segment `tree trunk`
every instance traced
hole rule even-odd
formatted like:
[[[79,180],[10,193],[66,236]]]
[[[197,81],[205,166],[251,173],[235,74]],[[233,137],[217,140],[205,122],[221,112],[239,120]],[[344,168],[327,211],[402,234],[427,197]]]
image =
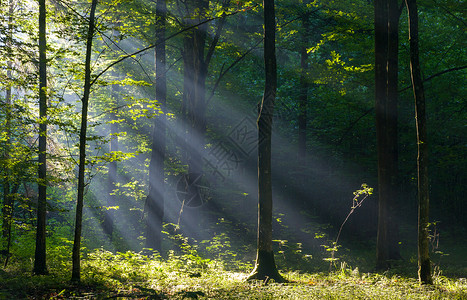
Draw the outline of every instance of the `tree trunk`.
[[[46,7],[45,0],[39,0],[39,119],[39,146],[38,165],[38,197],[37,220],[35,259],[33,271],[34,274],[47,274],[46,259],[46,199],[47,195],[46,168],[46,148],[47,126],[47,74],[46,68],[47,64],[46,55]]]
[[[9,256],[11,245],[12,229],[12,223],[14,216],[14,204],[15,196],[18,192],[20,184],[16,183],[15,183],[12,190],[10,195],[8,195],[9,201],[9,213],[8,217],[6,221],[8,222],[6,225],[6,240],[7,238],[5,250],[7,254],[6,257],[4,264],[5,269],[7,265],[9,260],[10,254]]]
[[[408,11],[409,34],[410,50],[410,63],[411,77],[415,102],[415,113],[418,151],[417,162],[418,188],[418,268],[419,282],[426,284],[432,284],[431,268],[431,264],[429,256],[429,184],[428,169],[428,146],[425,107],[425,99],[424,90],[420,67],[419,55],[418,18],[417,5],[416,0],[406,0],[406,4]]]
[[[258,129],[258,231],[257,254],[255,267],[248,279],[257,279],[265,281],[272,279],[277,282],[285,282],[284,278],[279,273],[275,263],[272,245],[272,192],[271,169],[271,151],[272,121],[277,83],[276,59],[275,54],[275,17],[274,0],[263,0],[264,12],[264,50],[265,72],[265,88],[262,101],[259,106]]]
[[[389,187],[387,166],[385,164],[389,159],[387,155],[388,146],[386,136],[387,129],[386,116],[386,107],[387,100],[386,85],[387,79],[386,64],[388,40],[388,35],[387,26],[388,22],[387,5],[387,0],[375,0],[374,5],[375,48],[375,100],[376,122],[377,142],[378,164],[378,188],[379,198],[377,244],[376,254],[377,256],[377,269],[387,268],[387,262],[389,258],[388,249],[388,224],[387,219]]]
[[[307,111],[308,89],[308,62],[307,62],[309,55],[307,50],[308,40],[308,33],[310,29],[309,18],[308,14],[305,14],[302,18],[302,43],[300,53],[301,58],[300,81],[299,109],[298,122],[299,129],[298,138],[298,150],[299,160],[301,161],[301,165],[305,167],[306,159],[306,142],[307,120]]]
[[[192,37],[186,39],[185,48],[187,67],[192,69],[192,77],[184,79],[192,80],[188,84],[192,84],[191,89],[187,89],[191,94],[186,97],[188,124],[188,136],[190,147],[188,162],[189,169],[189,173],[194,174],[201,174],[203,168],[202,159],[205,145],[207,101],[206,100],[206,81],[209,65],[225,23],[225,16],[219,20],[215,35],[205,55],[205,51],[207,38],[208,23],[203,24],[191,31]],[[189,12],[189,16],[195,14],[196,21],[202,24],[206,19],[206,15],[209,9],[209,1],[205,0],[193,1],[188,7],[193,7],[193,11]],[[230,4],[230,0],[224,0],[222,4],[225,9]],[[194,25],[192,20],[185,25]]]
[[[11,141],[11,123],[12,113],[11,84],[9,84],[6,91],[5,100],[5,114],[6,122],[5,126],[6,140],[4,154],[4,159],[6,162],[4,172],[3,189],[2,232],[3,237],[6,238],[5,250],[7,254],[4,264],[5,268],[8,263],[11,240],[11,231],[14,209],[14,196],[17,192],[19,188],[18,184],[13,185],[13,190],[10,191],[10,185],[12,178],[10,168],[10,154],[9,156]],[[11,45],[12,19],[13,12],[12,8],[13,8],[12,2],[10,2],[9,21],[9,34],[7,42],[9,47]],[[7,78],[11,80],[11,71],[12,65],[11,61],[7,61]]]
[[[182,122],[181,126],[183,129],[183,136],[179,138],[181,141],[182,163],[188,163],[188,158],[190,150],[188,144],[188,135],[189,127],[188,108],[190,99],[192,98],[194,93],[194,89],[193,52],[193,33],[194,29],[193,29],[186,32],[184,36],[183,43],[183,65],[184,69],[183,82],[183,92],[181,110],[181,118]],[[188,23],[190,18],[186,18]],[[185,24],[190,27],[190,23]]]
[[[166,0],[157,0],[156,9],[156,37],[155,58],[156,86],[156,99],[159,103],[163,113],[155,118],[152,139],[152,150],[151,159],[149,167],[149,192],[146,200],[147,216],[146,223],[147,227],[146,238],[146,247],[162,252],[162,235],[164,211],[164,192],[165,188],[164,179],[164,166],[166,142],[166,119],[165,115],[166,97],[167,92],[166,85],[166,63],[165,42],[166,20]]]
[[[10,159],[11,131],[11,120],[12,114],[11,91],[11,86],[9,85],[6,91],[5,104],[5,115],[6,121],[5,128],[6,138],[4,154],[4,159],[6,163],[4,171],[3,190],[3,209],[2,213],[3,217],[2,228],[2,233],[3,237],[8,238],[11,234],[11,223],[13,211],[13,198],[10,192],[11,175],[10,166]],[[11,79],[11,63],[9,60],[8,64],[7,77]]]
[[[82,101],[82,112],[79,147],[79,159],[78,182],[78,189],[74,240],[72,258],[72,281],[80,281],[80,255],[81,237],[83,212],[85,180],[86,141],[87,129],[87,120],[88,108],[91,84],[91,60],[92,44],[94,32],[95,12],[98,0],[92,0],[86,46],[85,73],[84,91]]]
[[[108,167],[107,190],[108,197],[106,204],[108,208],[104,210],[104,221],[102,226],[104,234],[106,234],[111,242],[113,234],[114,229],[114,225],[115,211],[113,207],[116,205],[115,200],[116,196],[112,194],[116,187],[115,183],[117,182],[117,161],[111,161]],[[111,122],[110,127],[110,134],[111,136],[109,152],[111,153],[117,151],[118,151],[118,124],[114,122]],[[118,106],[119,104],[117,91],[118,89],[118,85],[112,85],[112,98],[113,102],[112,104],[114,107],[110,115],[110,121],[116,120],[116,115],[118,111]]]
[[[183,91],[181,113],[181,127],[183,130],[182,135],[179,139],[180,143],[182,162],[188,165],[188,173],[193,172],[192,155],[196,150],[193,140],[194,136],[191,124],[193,116],[192,107],[192,103],[195,96],[195,86],[194,47],[194,36],[197,29],[193,28],[185,32],[183,42],[183,65],[184,69],[183,82]],[[189,27],[194,25],[195,23],[193,16],[195,10],[193,0],[186,0],[186,10],[184,18],[184,26]],[[179,199],[182,203],[182,207],[180,211],[179,220],[179,225],[185,202],[189,202],[191,187],[187,186],[185,190],[184,199]],[[187,181],[190,179],[188,176]]]
[[[188,169],[186,197],[185,201],[191,201],[191,206],[196,206],[202,199],[193,196],[198,194],[198,187],[192,184],[201,178],[203,173],[203,160],[205,143],[206,127],[206,112],[207,108],[206,93],[206,79],[211,58],[214,52],[225,22],[225,16],[219,20],[215,35],[205,55],[207,36],[208,23],[203,24],[194,29],[189,31],[184,40],[184,93],[182,110],[186,112],[186,118],[187,140],[185,145]],[[185,21],[185,26],[193,26],[195,22],[201,23],[205,21],[207,12],[209,8],[209,1],[205,0],[196,1],[192,0],[187,2],[186,6],[188,9]],[[222,4],[224,8],[229,4],[229,0],[224,0]],[[191,219],[199,219],[198,215],[191,217]],[[198,203],[194,203],[193,199],[197,199]],[[194,210],[192,214],[198,214]],[[199,224],[192,224],[191,225],[196,226]]]
[[[2,236],[6,239],[9,235],[9,228],[10,220],[12,212],[12,204],[10,190],[10,181],[9,170],[8,166],[4,169],[3,192],[3,197],[2,220]],[[3,158],[6,162],[9,159],[8,148],[7,148]]]
[[[401,259],[398,240],[398,221],[396,220],[399,197],[398,160],[398,55],[399,39],[398,32],[399,28],[398,24],[400,15],[398,1],[396,0],[388,0],[388,41],[387,64],[387,100],[386,111],[387,133],[386,137],[387,141],[388,162],[387,162],[387,173],[389,184],[387,202],[388,202],[387,225],[387,240],[388,256],[389,260],[397,260]]]
[[[6,121],[5,126],[5,134],[6,138],[3,157],[6,163],[4,168],[3,193],[2,228],[2,237],[8,238],[11,234],[11,221],[13,209],[13,203],[10,191],[10,183],[11,179],[10,175],[10,161],[11,129],[12,107],[11,91],[12,92],[11,82],[8,82],[5,95],[5,117]],[[6,47],[12,47],[13,27],[13,18],[14,8],[13,1],[10,0],[9,4],[8,31],[6,41]],[[12,64],[11,60],[7,60],[7,79],[11,81],[12,77],[11,71],[12,69]]]
[[[193,56],[192,55],[193,63],[193,92],[192,97],[188,98],[188,105],[189,133],[189,143],[191,147],[189,157],[188,165],[190,174],[202,174],[202,161],[206,128],[206,122],[205,117],[206,111],[205,90],[207,71],[207,67],[204,56],[205,50],[207,24],[203,24],[193,31],[193,42],[192,46]],[[193,13],[195,13],[199,22],[204,21],[209,5],[209,1],[203,0],[195,1],[195,9]],[[195,175],[197,178],[199,175]]]
[[[388,269],[392,260],[400,259],[397,237],[398,228],[397,223],[394,219],[397,197],[397,187],[398,153],[397,149],[398,143],[397,136],[398,60],[398,28],[399,12],[397,0],[376,0],[375,5],[375,98],[378,162],[378,190],[379,198],[377,248],[377,260],[376,265],[377,269]]]

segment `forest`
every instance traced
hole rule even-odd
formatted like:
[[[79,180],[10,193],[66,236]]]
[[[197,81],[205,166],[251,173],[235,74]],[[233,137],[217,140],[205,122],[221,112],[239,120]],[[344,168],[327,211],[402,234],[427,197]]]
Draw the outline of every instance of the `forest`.
[[[467,88],[467,2],[460,0],[0,0],[0,227],[0,299],[467,299]]]

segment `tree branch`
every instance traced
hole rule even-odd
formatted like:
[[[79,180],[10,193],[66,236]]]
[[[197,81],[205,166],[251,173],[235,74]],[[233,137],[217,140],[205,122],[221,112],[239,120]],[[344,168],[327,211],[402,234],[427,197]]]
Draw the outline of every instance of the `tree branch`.
[[[261,38],[256,44],[249,49],[241,56],[234,61],[227,69],[223,71],[221,69],[221,73],[218,78],[211,92],[211,94],[207,101],[208,104],[214,95],[215,91],[224,75],[228,72],[247,55],[259,45],[264,39],[265,38]]]
[[[367,110],[355,120],[348,126],[344,133],[339,140],[336,145],[337,146],[339,146],[343,141],[346,136],[353,128],[359,121],[371,112],[372,112],[374,108],[372,106],[371,108]]]
[[[467,68],[467,65],[463,66],[452,68],[442,71],[430,76],[422,81],[425,82],[426,82],[436,77],[440,76],[444,74],[452,71],[456,71],[460,70],[465,69]],[[399,93],[409,89],[413,86],[411,85],[410,85],[398,91]]]
[[[216,33],[214,38],[209,47],[205,60],[205,66],[209,66],[210,61],[214,52],[220,37],[222,31],[226,21],[226,13],[222,14],[221,19],[216,30]],[[224,9],[229,5],[230,1],[231,0],[224,0],[223,3],[223,9]]]
[[[111,63],[95,76],[91,83],[91,86],[105,73],[111,68],[117,64],[125,60],[126,59],[136,55],[142,53],[155,47],[159,44],[156,43],[135,52],[123,56],[119,59]],[[252,9],[258,5],[244,9],[238,10],[228,14],[223,14],[222,16],[218,17],[211,18],[194,25],[185,28],[171,35],[164,39],[164,42],[182,33],[212,21],[218,19],[227,17],[232,16],[244,11]]]

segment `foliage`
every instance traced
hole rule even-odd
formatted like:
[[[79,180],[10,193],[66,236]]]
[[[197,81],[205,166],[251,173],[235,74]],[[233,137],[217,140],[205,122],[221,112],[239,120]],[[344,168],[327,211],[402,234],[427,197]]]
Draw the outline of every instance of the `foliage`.
[[[191,295],[198,299],[360,299],[464,299],[467,295],[467,282],[463,279],[452,279],[442,276],[437,276],[433,287],[421,286],[416,279],[398,275],[365,273],[342,262],[339,268],[330,273],[303,273],[299,271],[284,273],[290,283],[284,284],[271,283],[265,286],[262,282],[245,282],[248,273],[244,271],[228,271],[222,267],[226,262],[218,259],[210,260],[203,259],[196,253],[188,249],[184,250],[189,256],[173,255],[165,260],[155,253],[148,255],[129,251],[113,253],[100,248],[90,252],[83,260],[83,283],[77,286],[70,284],[66,272],[70,264],[53,267],[51,275],[41,276],[31,276],[29,272],[23,272],[26,262],[16,261],[6,270],[0,272],[0,296],[8,298],[38,298],[47,299],[94,298],[123,297],[149,299],[183,299]],[[52,251],[52,260],[62,261],[67,259]]]

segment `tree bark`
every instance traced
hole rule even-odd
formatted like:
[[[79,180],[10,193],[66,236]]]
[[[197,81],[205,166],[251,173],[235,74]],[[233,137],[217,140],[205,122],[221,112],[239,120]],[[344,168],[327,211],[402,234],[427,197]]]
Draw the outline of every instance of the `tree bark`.
[[[114,226],[115,211],[113,207],[116,205],[115,200],[116,196],[112,194],[116,187],[115,183],[117,182],[117,161],[111,161],[108,167],[107,190],[108,197],[106,205],[110,208],[104,209],[104,220],[102,225],[104,234],[106,234],[110,241],[112,241]],[[111,137],[109,151],[110,153],[118,151],[119,142],[118,137],[118,124],[111,121],[110,128],[110,133]],[[118,88],[118,85],[112,85],[112,104],[113,108],[110,114],[110,121],[116,120],[116,116],[118,108],[118,96],[117,92]]]
[[[162,113],[155,118],[152,136],[152,150],[151,159],[149,167],[149,189],[148,196],[146,200],[147,215],[146,224],[146,247],[162,252],[162,235],[164,211],[164,206],[165,202],[164,197],[165,186],[164,181],[164,166],[166,142],[166,120],[165,113],[167,89],[166,86],[166,63],[165,42],[166,20],[166,13],[167,9],[165,0],[157,0],[156,9],[156,37],[155,58],[156,88],[156,99],[160,105]]]
[[[77,203],[75,225],[75,231],[72,258],[72,276],[70,280],[80,282],[80,253],[81,239],[82,223],[84,199],[85,177],[86,146],[87,124],[87,120],[88,108],[91,84],[91,60],[92,44],[94,32],[95,12],[98,0],[92,0],[89,21],[89,25],[86,46],[85,71],[85,75],[84,90],[82,100],[82,110],[80,136],[79,147],[79,159],[78,182],[78,188]]]
[[[189,174],[196,174],[193,176],[198,177],[202,172],[202,160],[206,128],[206,121],[205,117],[206,111],[205,90],[207,71],[208,67],[205,62],[205,49],[207,24],[204,24],[193,30],[192,47],[193,84],[192,97],[188,98],[188,108],[189,130],[188,136],[191,149],[190,149],[188,165],[189,169]],[[203,0],[195,1],[193,13],[197,14],[199,24],[205,20],[205,16],[209,7],[209,1]]]
[[[398,0],[388,0],[388,41],[387,64],[387,100],[386,111],[387,133],[386,137],[388,146],[387,150],[388,154],[387,169],[387,180],[389,184],[387,201],[388,205],[387,219],[388,227],[387,239],[388,257],[389,260],[397,260],[401,259],[398,240],[398,223],[396,219],[399,198],[398,159],[398,70],[399,26],[398,26],[400,14]]]
[[[397,237],[398,228],[397,223],[394,219],[397,199],[398,165],[397,113],[398,59],[398,31],[399,9],[396,0],[375,0],[375,25],[375,102],[378,158],[378,192],[379,198],[377,248],[376,254],[377,258],[376,269],[386,269],[390,267],[392,260],[400,259]]]
[[[272,245],[272,208],[273,210],[272,195],[271,166],[271,151],[272,121],[277,84],[277,72],[275,52],[275,17],[274,0],[263,0],[264,12],[264,51],[265,73],[265,88],[262,101],[259,106],[258,129],[258,231],[257,254],[255,268],[247,279],[257,279],[265,281],[272,279],[277,282],[285,282],[284,278],[279,273],[275,263]]]
[[[181,117],[183,132],[183,136],[181,137],[182,159],[183,163],[188,163],[188,158],[190,150],[188,146],[188,135],[189,127],[188,108],[190,99],[193,97],[194,92],[194,88],[193,51],[193,29],[186,32],[184,36],[183,43],[183,65],[184,69],[183,80],[183,92],[181,110]],[[187,23],[187,27],[188,25],[191,23]]]
[[[307,112],[308,90],[308,62],[307,62],[309,55],[307,50],[309,29],[310,31],[309,14],[302,15],[302,37],[300,53],[300,63],[301,61],[300,76],[299,83],[300,83],[299,106],[298,124],[299,128],[298,139],[298,151],[299,159],[304,167],[306,160],[306,142],[307,120]]]
[[[17,184],[13,186],[13,190],[10,190],[10,184],[12,180],[10,166],[10,158],[11,132],[12,102],[11,95],[12,89],[10,84],[9,84],[6,91],[5,100],[5,114],[6,122],[5,126],[6,140],[4,154],[4,159],[6,162],[4,170],[3,191],[3,206],[2,215],[3,219],[2,224],[2,234],[6,241],[5,249],[7,254],[4,266],[6,266],[8,262],[10,245],[11,243],[11,231],[14,209],[14,194],[18,192],[19,185]],[[12,10],[13,6],[11,1],[10,3],[9,20],[9,36],[7,40],[8,46],[11,46],[12,18],[13,11]],[[7,78],[11,80],[11,71],[12,65],[11,61],[7,61]]]
[[[208,24],[204,23],[206,19],[207,12],[209,8],[209,1],[205,0],[196,1],[192,0],[186,2],[187,11],[185,19],[186,26],[193,26],[196,21],[201,25],[187,32],[184,41],[184,91],[182,107],[182,111],[186,113],[185,125],[187,138],[184,147],[186,151],[186,159],[188,167],[187,185],[186,196],[193,206],[197,205],[202,199],[192,196],[198,194],[198,188],[192,184],[200,179],[203,173],[203,160],[205,143],[206,127],[206,113],[207,109],[206,92],[206,81],[209,65],[225,23],[225,16],[220,18],[214,38],[205,52],[207,41],[207,34]],[[229,4],[229,0],[224,0],[222,4],[224,8]],[[194,216],[193,219],[199,219],[199,216]],[[193,199],[197,199],[198,203],[194,203]],[[193,210],[193,214],[198,213]]]
[[[45,0],[39,0],[39,131],[38,178],[38,197],[37,222],[35,257],[33,273],[39,275],[48,273],[46,265],[46,199],[47,195],[46,166],[47,160],[46,154],[47,120],[47,78],[46,37],[46,7]]]
[[[3,195],[2,226],[2,237],[8,238],[11,234],[11,222],[13,210],[13,198],[11,197],[10,188],[11,177],[10,162],[11,129],[12,107],[12,91],[11,82],[8,82],[5,95],[5,107],[4,105],[5,113],[5,134],[6,138],[3,156],[6,163],[3,171],[4,175],[3,186]],[[9,0],[8,30],[6,40],[6,47],[12,47],[13,27],[13,21],[14,5],[13,0]],[[7,76],[8,80],[12,80],[12,73],[11,75],[12,65],[11,60],[7,60]]]
[[[10,205],[9,209],[9,213],[8,217],[6,221],[8,222],[6,225],[6,240],[7,238],[5,250],[7,254],[6,257],[4,264],[4,268],[6,268],[7,264],[8,264],[10,255],[9,256],[11,245],[12,229],[12,223],[14,216],[14,202],[15,196],[18,192],[20,185],[21,184],[15,183],[13,187],[10,195],[8,195],[9,199],[9,205]]]
[[[375,0],[374,5],[375,46],[375,102],[376,122],[377,142],[378,164],[378,191],[379,197],[377,243],[376,256],[377,254],[377,269],[386,268],[389,257],[387,246],[388,236],[387,238],[388,230],[387,215],[388,207],[388,187],[389,187],[387,170],[385,164],[389,160],[386,150],[388,147],[386,136],[387,128],[385,110],[387,101],[386,84],[387,80],[386,63],[388,40],[388,35],[387,26],[388,22],[387,5],[387,0]]]
[[[416,0],[406,0],[406,4],[408,12],[409,33],[410,53],[410,61],[411,79],[413,88],[415,104],[415,112],[418,153],[417,160],[418,190],[418,275],[420,283],[429,284],[433,284],[431,273],[431,264],[429,254],[429,188],[428,165],[428,148],[425,106],[425,97],[422,77],[420,68],[419,55],[418,18],[417,4]]]
[[[2,228],[2,235],[6,238],[10,237],[11,233],[11,221],[13,217],[13,199],[12,194],[10,191],[11,176],[10,163],[10,159],[11,131],[11,120],[12,114],[11,91],[11,86],[8,86],[6,91],[5,104],[5,114],[6,122],[5,126],[6,140],[4,153],[3,157],[6,162],[4,170],[3,191],[3,208],[2,213],[3,217]],[[10,78],[11,76],[11,63],[9,60],[8,64],[7,77]]]
[[[184,99],[186,104],[188,124],[188,140],[189,148],[188,161],[189,173],[198,177],[202,172],[203,167],[202,160],[205,142],[206,126],[206,112],[207,108],[206,93],[206,81],[209,65],[225,23],[225,16],[219,20],[215,35],[206,52],[207,33],[208,25],[209,24],[205,23],[192,30],[190,30],[185,38],[184,49],[184,60],[185,72],[192,72],[184,77],[184,85],[191,85],[190,87],[186,86],[187,95]],[[193,13],[199,23],[203,23],[206,19],[206,15],[209,8],[209,1],[206,0],[192,1],[186,6],[193,9],[187,13],[188,17],[186,23],[187,26],[193,26]],[[228,6],[230,0],[224,0],[222,4],[224,8]],[[190,21],[189,15],[192,17]]]

